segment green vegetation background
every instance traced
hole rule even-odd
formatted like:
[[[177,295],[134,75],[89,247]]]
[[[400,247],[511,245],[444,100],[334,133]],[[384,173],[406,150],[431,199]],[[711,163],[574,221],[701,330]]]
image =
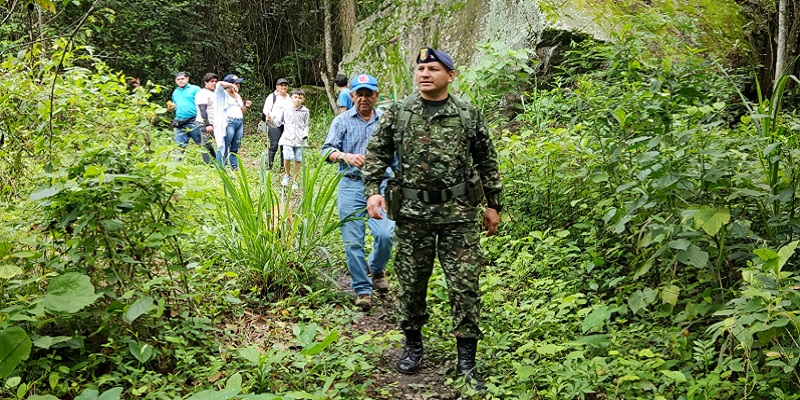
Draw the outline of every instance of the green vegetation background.
[[[489,261],[482,282],[485,339],[479,345],[480,366],[487,374],[488,398],[517,399],[800,399],[798,320],[800,281],[797,274],[799,118],[790,84],[796,77],[784,77],[770,94],[751,101],[743,96],[753,71],[724,67],[687,48],[653,57],[647,26],[632,24],[620,31],[613,43],[573,43],[565,63],[541,80],[529,50],[512,50],[497,42],[481,46],[486,62],[461,72],[456,87],[483,109],[491,122],[506,187],[506,206],[499,236],[481,241]],[[337,177],[312,148],[303,172],[303,191],[289,195],[282,192],[260,156],[265,142],[249,117],[243,157],[247,167],[239,176],[201,164],[197,146],[190,146],[183,162],[173,161],[172,132],[163,124],[162,89],[152,85],[129,93],[123,74],[107,65],[92,50],[57,41],[44,53],[41,48],[7,54],[0,63],[0,176],[2,180],[0,248],[0,396],[21,399],[110,399],[123,398],[264,399],[397,398],[400,387],[375,383],[392,373],[385,355],[402,344],[397,330],[362,332],[354,327],[360,317],[336,281],[344,272],[334,199]],[[444,368],[454,357],[444,279],[437,268],[428,293],[432,319],[425,332],[429,355]],[[312,147],[320,145],[332,117],[321,95],[312,101]],[[475,395],[456,378],[444,375],[441,391]]]

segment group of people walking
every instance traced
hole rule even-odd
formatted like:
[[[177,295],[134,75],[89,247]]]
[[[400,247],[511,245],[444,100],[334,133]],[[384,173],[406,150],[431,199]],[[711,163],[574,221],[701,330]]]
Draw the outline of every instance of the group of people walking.
[[[204,75],[202,88],[189,83],[189,75],[185,72],[180,72],[175,76],[176,87],[167,108],[175,111],[175,118],[172,122],[175,143],[178,148],[176,152],[176,159],[180,159],[190,140],[206,149],[202,156],[204,161],[208,163],[213,159],[223,168],[229,166],[234,172],[239,170],[239,159],[238,152],[242,141],[244,115],[252,105],[251,100],[243,100],[239,93],[243,79],[233,74],[226,75],[221,81],[215,73],[208,72]],[[268,166],[271,170],[277,148],[282,147],[281,160],[285,171],[281,184],[288,187],[291,181],[293,190],[298,188],[297,179],[301,165],[303,147],[307,146],[307,140],[310,126],[308,109],[303,104],[306,95],[302,89],[296,89],[288,93],[288,80],[281,78],[276,81],[275,91],[267,97],[262,113],[262,119],[267,124],[270,143],[268,158]]]
[[[495,149],[481,114],[476,108],[448,91],[456,75],[454,61],[445,51],[425,47],[418,54],[415,78],[418,91],[383,112],[375,108],[378,98],[379,84],[372,75],[362,74],[352,78],[349,95],[354,107],[346,109],[333,120],[321,151],[327,162],[336,163],[341,176],[337,199],[340,219],[353,216],[369,218],[344,221],[341,228],[351,285],[356,294],[355,304],[365,310],[372,308],[372,291],[385,292],[389,286],[385,269],[391,257],[392,247],[396,246],[394,268],[399,286],[399,322],[405,338],[403,353],[394,366],[400,373],[414,374],[421,368],[424,353],[422,329],[429,319],[426,300],[428,284],[437,255],[446,278],[458,356],[457,371],[479,390],[485,389],[484,379],[476,370],[477,344],[482,335],[479,325],[480,311],[479,277],[484,266],[479,241],[482,228],[489,236],[496,233],[502,208],[500,196],[502,186]],[[373,239],[372,253],[365,255],[365,225],[369,226]],[[479,225],[480,206],[485,200],[486,205]]]
[[[481,229],[493,236],[498,228],[502,186],[495,149],[481,114],[476,107],[448,91],[456,73],[454,62],[447,52],[427,47],[419,51],[415,76],[417,91],[384,112],[376,108],[379,92],[379,82],[370,74],[353,76],[348,89],[347,76],[337,76],[339,115],[332,121],[321,152],[327,162],[337,164],[340,176],[337,201],[346,261],[357,306],[366,311],[373,307],[373,290],[384,294],[389,288],[386,267],[396,246],[394,268],[399,286],[398,305],[399,322],[405,338],[403,353],[395,365],[399,373],[414,374],[422,367],[423,351],[422,329],[429,319],[426,300],[428,284],[437,255],[446,278],[458,356],[457,371],[479,389],[485,388],[484,379],[475,369],[477,344],[482,335],[480,328],[480,291],[479,278],[483,268],[483,257],[479,242]],[[252,103],[238,94],[242,79],[230,74],[220,81],[214,73],[204,75],[202,89],[189,84],[186,73],[176,75],[176,88],[172,96],[176,145],[183,150],[191,139],[205,148],[204,158],[209,162],[212,154],[219,165],[239,169],[238,152],[242,136],[242,119]],[[261,119],[267,123],[269,140],[268,167],[272,168],[278,149],[285,170],[281,185],[297,188],[297,177],[309,129],[309,111],[303,106],[304,94],[300,89],[288,92],[288,81],[280,79],[264,104]],[[372,252],[366,256],[366,225],[373,237]]]

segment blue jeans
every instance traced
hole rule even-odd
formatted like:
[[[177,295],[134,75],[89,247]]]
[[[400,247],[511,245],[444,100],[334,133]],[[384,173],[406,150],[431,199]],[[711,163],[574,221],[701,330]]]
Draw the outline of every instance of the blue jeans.
[[[239,167],[238,152],[241,142],[243,134],[243,120],[240,118],[228,118],[227,122],[226,133],[223,145],[218,147],[216,155],[217,160],[221,167],[225,167],[226,161],[230,160],[230,165],[232,169],[237,170]]]
[[[176,152],[176,160],[180,160],[180,155],[187,146],[191,138],[196,144],[201,144],[202,140],[201,137],[201,133],[196,122],[194,120],[181,127],[174,129],[174,142],[179,148]]]
[[[391,256],[395,224],[384,215],[384,219],[378,220],[371,218],[367,220],[373,239],[373,249],[367,261],[365,253],[365,240],[366,232],[364,220],[358,220],[346,222],[341,226],[341,232],[344,245],[346,260],[351,279],[351,286],[356,294],[372,294],[372,283],[368,275],[368,271],[375,273],[383,272]],[[343,176],[338,186],[338,210],[340,220],[350,217],[366,217],[366,201],[364,197],[364,186],[362,181],[349,178]]]

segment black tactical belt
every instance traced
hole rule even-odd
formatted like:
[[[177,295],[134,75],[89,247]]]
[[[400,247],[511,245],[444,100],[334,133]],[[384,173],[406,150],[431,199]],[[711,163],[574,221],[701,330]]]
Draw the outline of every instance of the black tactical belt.
[[[465,182],[443,190],[421,190],[404,187],[402,187],[402,198],[418,200],[425,203],[438,204],[446,202],[466,194],[467,190],[467,183]]]
[[[355,175],[345,174],[344,177],[349,179],[356,180],[362,180],[362,177],[358,175]]]

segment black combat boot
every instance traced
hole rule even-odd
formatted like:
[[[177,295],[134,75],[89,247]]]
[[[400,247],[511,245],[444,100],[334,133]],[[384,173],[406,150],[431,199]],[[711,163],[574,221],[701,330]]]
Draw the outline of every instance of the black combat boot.
[[[463,375],[467,383],[474,385],[476,391],[482,391],[486,389],[485,382],[483,378],[478,372],[476,368],[476,362],[477,338],[457,338],[457,347],[458,361],[456,370],[459,375]]]
[[[396,370],[401,373],[410,375],[416,373],[419,369],[421,365],[423,356],[423,346],[421,332],[420,330],[404,330],[405,339],[404,350],[402,356],[396,363]]]

